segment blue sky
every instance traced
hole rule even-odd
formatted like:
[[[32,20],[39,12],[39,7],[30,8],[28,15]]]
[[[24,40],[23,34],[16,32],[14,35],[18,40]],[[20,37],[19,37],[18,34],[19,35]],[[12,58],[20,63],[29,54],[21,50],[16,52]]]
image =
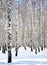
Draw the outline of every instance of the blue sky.
[[[45,5],[47,5],[47,0],[45,0]]]
[[[22,1],[23,0],[18,0],[20,5],[21,5]],[[44,0],[45,5],[47,5],[47,0]],[[8,3],[8,0],[6,0],[6,3]]]
[[[47,4],[47,0],[44,0],[45,4],[46,6]],[[21,1],[23,0],[18,0],[21,5]]]

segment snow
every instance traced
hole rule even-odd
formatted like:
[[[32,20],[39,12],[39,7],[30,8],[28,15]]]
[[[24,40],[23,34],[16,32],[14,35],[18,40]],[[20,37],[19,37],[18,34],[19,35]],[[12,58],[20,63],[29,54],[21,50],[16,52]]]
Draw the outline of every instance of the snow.
[[[25,47],[20,47],[18,50],[18,56],[16,58],[15,53],[15,48],[12,49],[12,63],[8,64],[7,61],[8,55],[7,50],[5,54],[2,53],[2,51],[0,51],[0,65],[47,65],[47,49],[45,49],[42,51],[38,52],[37,56],[34,51],[32,53],[29,47],[28,46],[26,51],[24,48]]]

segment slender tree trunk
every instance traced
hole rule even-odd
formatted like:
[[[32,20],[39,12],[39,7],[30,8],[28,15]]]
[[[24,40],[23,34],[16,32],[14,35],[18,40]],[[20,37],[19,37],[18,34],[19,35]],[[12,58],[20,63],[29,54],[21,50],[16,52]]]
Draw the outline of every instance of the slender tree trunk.
[[[11,8],[12,2],[9,0],[8,9],[8,63],[11,63],[12,59],[11,50],[11,35],[12,37],[11,30]]]
[[[44,46],[44,26],[43,15],[43,8],[44,0],[41,0],[40,3],[40,42],[41,50],[43,50]]]
[[[15,48],[16,54],[15,52],[16,57],[18,55],[18,51],[19,41],[19,11],[18,7],[19,9],[18,0],[15,0],[15,4],[16,12],[16,39]]]
[[[0,49],[1,51],[1,47],[0,45]]]

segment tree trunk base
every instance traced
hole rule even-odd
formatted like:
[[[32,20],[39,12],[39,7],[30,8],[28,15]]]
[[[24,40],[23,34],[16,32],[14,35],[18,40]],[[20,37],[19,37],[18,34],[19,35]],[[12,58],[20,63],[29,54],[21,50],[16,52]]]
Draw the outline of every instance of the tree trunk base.
[[[38,46],[38,52],[40,52],[40,48]]]
[[[11,59],[12,56],[10,50],[8,53],[8,63],[11,63],[12,61],[12,57]]]
[[[8,57],[8,63],[9,63],[13,62],[11,61],[11,57],[12,56]]]
[[[31,51],[33,51],[32,45],[31,47]]]
[[[16,47],[16,52],[15,56],[19,55],[18,54],[18,49]]]
[[[0,49],[1,51],[1,47],[0,45]]]
[[[43,51],[43,47],[41,47],[41,51]]]
[[[26,50],[26,47],[23,48]]]
[[[7,48],[5,44],[5,49],[7,52]]]
[[[5,49],[6,48],[2,47],[2,53],[5,53]]]
[[[35,54],[37,54],[37,48],[35,48]]]

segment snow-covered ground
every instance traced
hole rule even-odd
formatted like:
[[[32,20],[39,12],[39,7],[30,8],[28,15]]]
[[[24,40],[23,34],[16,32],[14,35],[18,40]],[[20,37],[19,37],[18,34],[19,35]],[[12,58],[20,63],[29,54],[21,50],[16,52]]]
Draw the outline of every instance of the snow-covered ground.
[[[20,47],[18,50],[18,56],[16,58],[15,53],[15,48],[12,49],[12,63],[10,64],[9,65],[47,65],[47,49],[45,49],[39,53],[39,51],[37,55],[36,55],[34,51],[32,53],[29,47],[28,46],[26,51],[23,47]],[[8,55],[7,51],[4,55],[0,50],[0,65],[8,65],[8,63],[7,62],[8,58],[7,60],[8,56]]]

